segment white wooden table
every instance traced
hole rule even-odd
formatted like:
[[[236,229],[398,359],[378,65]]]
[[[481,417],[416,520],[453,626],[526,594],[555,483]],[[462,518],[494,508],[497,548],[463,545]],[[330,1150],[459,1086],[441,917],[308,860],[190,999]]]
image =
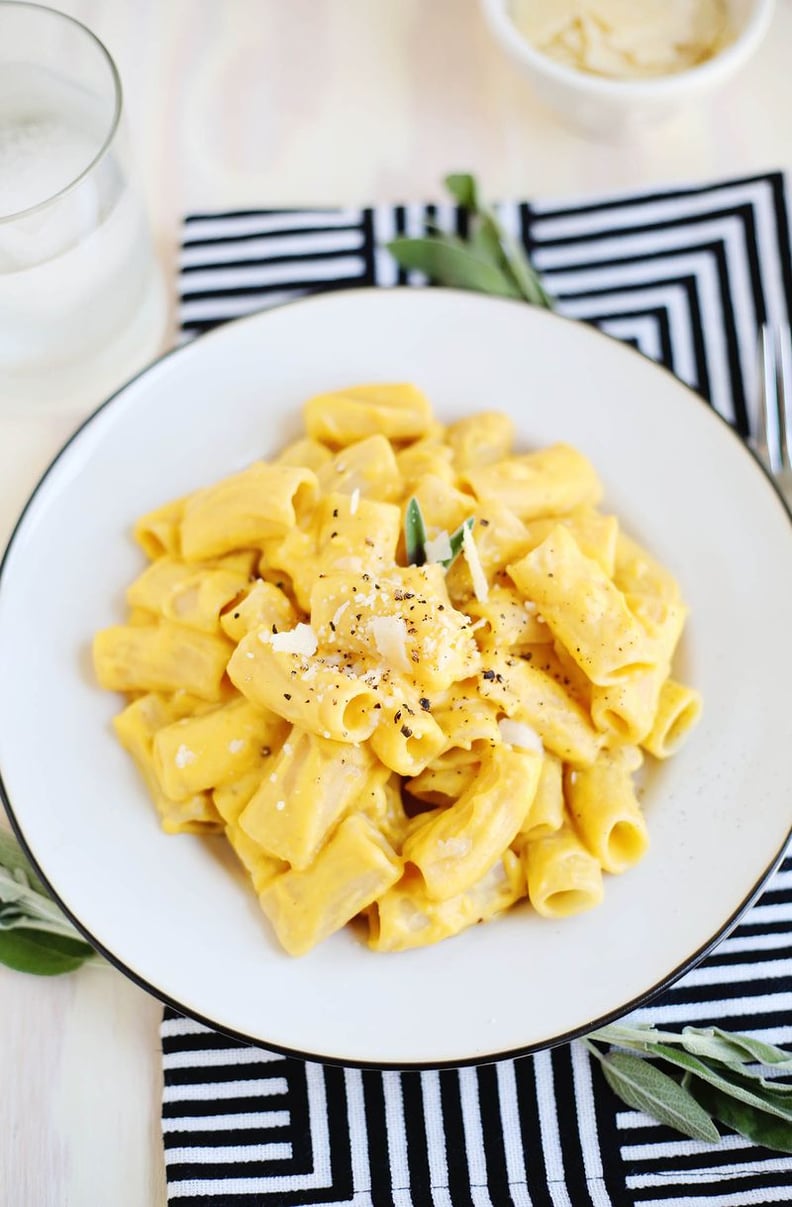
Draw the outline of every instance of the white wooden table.
[[[179,216],[185,209],[398,200],[441,195],[440,180],[448,170],[470,168],[478,173],[490,196],[568,196],[792,166],[792,92],[787,55],[792,41],[792,0],[780,0],[770,36],[752,65],[709,107],[698,107],[682,120],[620,147],[590,143],[565,129],[533,99],[529,87],[489,38],[473,0],[170,0],[61,0],[61,7],[95,29],[117,60],[124,83],[129,128],[164,268],[172,272]],[[158,1048],[160,1005],[110,968],[93,968],[53,981],[0,970],[0,1203],[13,1207],[161,1207],[166,1198],[158,1119],[161,1072]],[[0,545],[35,481],[79,415],[5,414],[0,399]]]

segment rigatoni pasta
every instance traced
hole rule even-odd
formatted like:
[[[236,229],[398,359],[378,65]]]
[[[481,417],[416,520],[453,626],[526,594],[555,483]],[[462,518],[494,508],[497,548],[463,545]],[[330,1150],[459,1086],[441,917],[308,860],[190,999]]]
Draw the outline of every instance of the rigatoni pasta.
[[[673,661],[687,613],[676,581],[600,506],[603,490],[594,468],[581,452],[564,443],[529,451],[515,450],[512,420],[492,410],[442,426],[415,385],[374,384],[318,395],[305,404],[306,433],[269,462],[260,461],[146,514],[133,532],[149,562],[127,590],[128,620],[95,635],[94,658],[99,684],[128,697],[114,728],[146,782],[166,833],[224,834],[285,951],[299,956],[354,919],[375,951],[394,952],[438,942],[521,903],[556,919],[594,907],[603,897],[605,876],[624,872],[645,854],[650,832],[635,779],[645,758],[672,756],[698,717],[701,697],[673,676]]]

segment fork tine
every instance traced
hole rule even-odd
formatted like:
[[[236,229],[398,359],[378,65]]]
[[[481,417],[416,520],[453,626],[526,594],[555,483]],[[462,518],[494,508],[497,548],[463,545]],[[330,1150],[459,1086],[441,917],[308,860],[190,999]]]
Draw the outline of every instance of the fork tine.
[[[757,454],[770,472],[776,475],[781,468],[776,345],[773,329],[765,323],[761,330],[759,354],[760,367],[759,400],[755,446]]]
[[[777,368],[777,376],[782,440],[781,444],[783,465],[786,470],[792,469],[792,331],[789,324],[782,324],[777,328],[776,339],[778,353]]]

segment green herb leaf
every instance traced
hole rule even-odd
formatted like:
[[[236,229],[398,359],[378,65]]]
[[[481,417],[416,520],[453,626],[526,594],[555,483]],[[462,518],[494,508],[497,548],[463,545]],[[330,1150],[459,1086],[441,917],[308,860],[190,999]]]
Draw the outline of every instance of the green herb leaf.
[[[469,531],[473,529],[475,522],[475,517],[467,517],[449,538],[449,544],[451,551],[451,557],[441,562],[445,569],[449,568],[460,552],[463,546],[464,540],[464,533],[466,529]]]
[[[792,1152],[792,1085],[764,1077],[749,1067],[772,1068],[776,1074],[792,1071],[792,1055],[785,1050],[743,1034],[716,1028],[685,1027],[681,1033],[662,1031],[650,1026],[615,1023],[600,1029],[588,1036],[587,1044],[598,1059],[613,1059],[619,1052],[603,1057],[590,1041],[594,1040],[645,1053],[684,1071],[682,1086],[711,1114],[749,1139],[782,1152]]]
[[[386,245],[402,268],[422,271],[432,280],[442,285],[513,298],[521,298],[521,293],[507,274],[494,264],[476,255],[464,241],[453,235],[434,235],[421,237],[399,237]]]
[[[427,538],[426,527],[419,503],[416,498],[412,497],[406,506],[404,521],[404,529],[406,560],[408,565],[423,565],[425,561],[425,545]]]
[[[552,310],[554,304],[531,265],[522,247],[497,223],[502,248],[510,271],[524,299],[531,304]]]
[[[735,1131],[755,1143],[780,1152],[792,1153],[792,1124],[773,1115],[752,1107],[709,1084],[692,1080],[689,1089],[704,1110]]]
[[[481,201],[477,182],[471,174],[451,174],[446,177],[444,183],[456,202],[469,212],[472,228],[469,241],[476,250],[495,262],[513,281],[520,294],[528,303],[551,309],[554,303],[542,285],[521,244],[508,234],[492,208],[487,206]]]
[[[504,257],[500,241],[496,230],[491,222],[482,221],[475,223],[467,241],[469,246],[476,256],[483,260],[487,260],[495,265],[499,271],[504,272],[508,275],[508,265]]]
[[[386,245],[402,268],[421,271],[432,281],[438,284],[522,300],[550,309],[554,305],[520,244],[506,232],[493,210],[482,202],[475,177],[469,173],[452,173],[445,177],[444,183],[456,204],[468,214],[469,235],[466,239],[440,231],[430,223],[423,238],[399,237]]]
[[[792,1122],[792,1101],[785,1100],[785,1094],[779,1092],[777,1087],[767,1086],[760,1077],[739,1073],[731,1067],[715,1061],[705,1061],[685,1051],[679,1051],[666,1044],[655,1044],[652,1053],[749,1106]]]
[[[597,1053],[606,1080],[616,1095],[629,1106],[647,1113],[657,1120],[694,1139],[717,1142],[721,1137],[709,1114],[690,1092],[647,1060],[624,1052],[613,1052],[605,1056]]]
[[[698,1055],[710,1055],[727,1063],[743,1063],[748,1059],[759,1064],[775,1068],[776,1072],[792,1073],[792,1055],[779,1047],[740,1033],[730,1032],[716,1027],[702,1029],[688,1026],[682,1029],[681,1041],[686,1050]]]
[[[95,957],[94,949],[80,940],[36,930],[20,929],[0,932],[0,962],[17,971],[46,976],[57,975],[73,971]]]
[[[72,926],[46,891],[17,842],[6,830],[0,828],[0,962],[16,970],[42,975],[52,975],[72,971],[88,960],[99,958]]]
[[[46,890],[36,874],[33,868],[16,839],[9,831],[0,826],[0,866],[13,873],[22,872],[30,886],[37,892],[46,895]]]
[[[459,206],[470,211],[475,214],[479,212],[478,187],[474,176],[469,173],[451,173],[444,178],[444,184],[447,190]]]

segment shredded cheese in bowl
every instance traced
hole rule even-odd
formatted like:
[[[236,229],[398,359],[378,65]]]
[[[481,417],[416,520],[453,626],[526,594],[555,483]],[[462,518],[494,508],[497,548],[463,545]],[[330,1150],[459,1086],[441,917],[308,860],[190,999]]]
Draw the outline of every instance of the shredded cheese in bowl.
[[[511,0],[511,16],[517,28],[537,50],[566,65],[592,74],[619,79],[649,78],[680,73],[711,59],[727,45],[733,36],[726,0]]]

